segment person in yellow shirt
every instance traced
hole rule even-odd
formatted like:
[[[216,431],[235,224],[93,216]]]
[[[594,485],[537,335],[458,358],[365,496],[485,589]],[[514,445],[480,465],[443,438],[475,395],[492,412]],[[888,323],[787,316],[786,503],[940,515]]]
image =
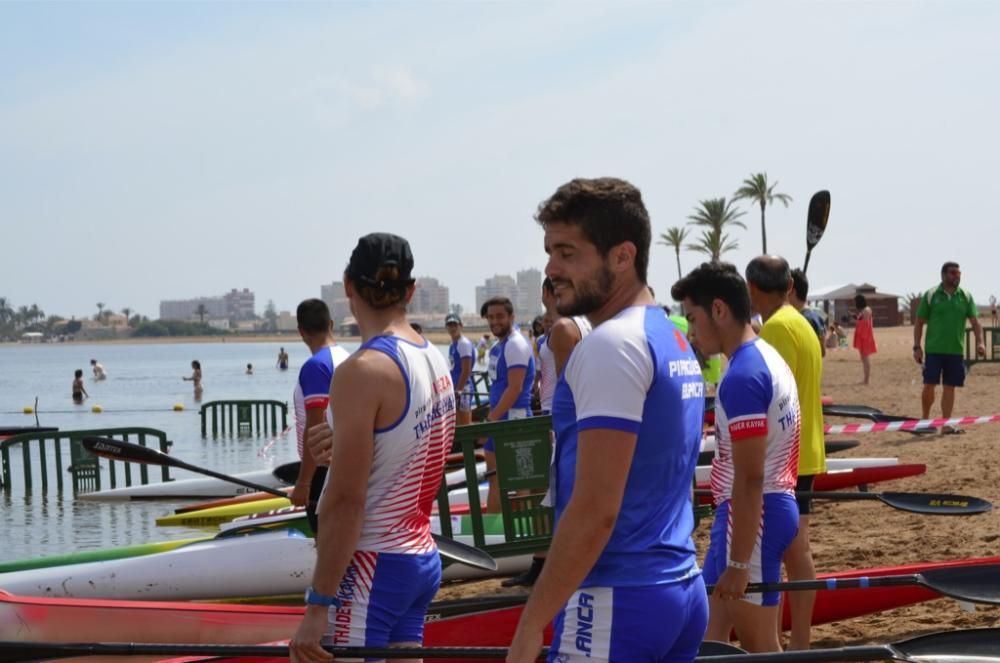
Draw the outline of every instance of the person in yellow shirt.
[[[786,260],[777,256],[761,256],[752,260],[745,270],[753,310],[762,316],[763,322],[759,335],[775,348],[789,366],[795,378],[801,409],[798,492],[811,490],[815,475],[825,472],[826,466],[821,395],[822,367],[822,350],[818,337],[807,320],[789,303],[788,294],[793,285],[790,268]],[[809,541],[809,527],[811,500],[798,498],[800,519],[798,535],[785,552],[784,563],[789,580],[811,580],[816,578]],[[791,633],[788,649],[809,649],[810,643],[811,621],[816,592],[791,592],[787,595],[791,610]]]

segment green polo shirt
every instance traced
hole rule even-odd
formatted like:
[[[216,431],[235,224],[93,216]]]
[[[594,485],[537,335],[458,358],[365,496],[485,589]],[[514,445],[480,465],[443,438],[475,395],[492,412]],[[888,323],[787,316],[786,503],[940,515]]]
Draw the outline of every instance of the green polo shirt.
[[[978,317],[978,311],[972,296],[962,288],[958,288],[951,296],[940,285],[936,289],[928,291],[921,297],[916,316],[926,321],[927,327],[924,352],[931,354],[964,355],[964,344],[966,333],[966,320]]]

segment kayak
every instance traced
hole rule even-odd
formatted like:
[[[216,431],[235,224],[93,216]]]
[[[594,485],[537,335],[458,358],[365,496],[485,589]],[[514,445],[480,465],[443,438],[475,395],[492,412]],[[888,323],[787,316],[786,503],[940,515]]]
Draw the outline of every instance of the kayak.
[[[47,556],[0,563],[0,574],[13,572],[130,558],[168,551],[192,544],[212,541],[217,536],[206,536],[170,541],[141,544]],[[284,508],[242,518],[221,525],[219,538],[235,535],[232,530],[245,527],[281,529],[295,529],[308,536],[312,535],[305,514],[305,508],[288,506]],[[471,518],[458,513],[451,516],[452,533],[472,535]],[[485,534],[503,534],[503,526],[499,514],[483,514]],[[440,533],[441,527],[438,518],[431,520],[433,532]],[[4,586],[5,576],[0,575],[0,589]],[[464,511],[459,506],[458,511]]]
[[[246,503],[261,500],[271,499],[275,497],[273,494],[259,491],[229,498],[223,498],[190,504],[173,509],[175,514],[181,514],[200,510]],[[293,488],[290,486],[278,489],[284,492],[290,494]]]
[[[861,468],[868,468],[893,466],[898,464],[898,458],[832,458],[826,460],[827,468],[827,473],[840,472]],[[696,467],[696,480],[699,484],[707,482],[710,480],[711,465],[705,465]]]
[[[426,620],[424,644],[430,647],[449,646],[508,647],[511,641],[527,596],[519,595],[493,596],[431,603]],[[817,625],[859,617],[940,598],[937,593],[919,586],[855,588],[853,589],[819,590],[817,594],[812,623]],[[817,575],[821,579],[842,579],[881,575],[907,575],[939,569],[1000,563],[1000,556],[848,571]],[[212,661],[220,663],[287,663],[287,658],[264,658],[212,657]],[[269,633],[258,638],[257,643],[283,644],[291,634],[272,639]],[[180,663],[184,661],[205,661],[204,657],[171,658],[168,663]],[[217,615],[228,615],[227,606],[211,606]],[[789,629],[788,605],[786,600],[783,628]],[[551,644],[551,631],[547,628],[544,637],[545,644]],[[453,663],[457,660],[467,663],[477,663],[472,659],[450,659]],[[40,600],[11,597],[14,602]],[[425,659],[426,663],[435,663],[441,659]],[[243,641],[234,641],[230,644],[249,644]],[[166,632],[169,623],[160,625]],[[170,604],[152,604],[152,608]],[[290,629],[297,628],[297,619]],[[302,607],[292,609],[302,613]],[[159,641],[180,642],[176,639]],[[98,606],[107,610],[102,602]]]
[[[205,497],[229,497],[256,492],[256,490],[211,477],[204,477],[151,483],[142,485],[104,490],[77,495],[76,499],[99,501],[108,501],[142,499],[167,499]],[[232,476],[266,487],[278,489],[285,485],[274,476],[271,470],[258,470]]]
[[[171,514],[156,519],[156,526],[213,527],[242,516],[271,511],[291,506],[288,498],[276,497],[263,493],[268,498],[248,501]],[[455,490],[450,497],[450,502],[457,505],[468,504],[468,490]],[[462,471],[450,472],[445,475],[445,479],[450,485],[464,480],[466,474]],[[485,484],[480,487],[480,500],[485,501],[487,488]],[[477,465],[477,472],[485,472],[485,464]]]
[[[714,457],[715,445],[714,435],[703,438],[700,452],[698,458],[697,465],[710,465]],[[825,442],[825,454],[829,455],[861,446],[859,440],[829,440]]]
[[[201,600],[302,595],[311,580],[315,561],[315,542],[297,530],[281,529],[228,538],[215,538],[189,544],[169,551],[127,558],[10,572],[0,576],[0,588],[13,594],[73,598],[98,598],[132,600]],[[530,566],[531,554],[497,559],[499,569],[493,573],[457,564],[448,565],[443,572],[444,581],[517,573]],[[504,535],[486,535],[486,544],[504,543]],[[472,545],[472,536],[456,536],[459,541]]]
[[[131,545],[108,549],[83,551],[0,563],[0,574],[17,571],[80,563],[121,559],[169,551],[186,545],[204,540],[203,538],[189,538],[179,540]],[[4,576],[0,575],[0,588],[3,584],[1,580]]]
[[[850,488],[862,487],[876,483],[925,474],[927,468],[925,464],[897,464],[883,466],[863,467],[820,474],[815,476],[813,490],[818,491],[829,491]],[[698,497],[697,504],[711,504],[712,497]],[[710,489],[710,482],[698,482],[697,489]]]

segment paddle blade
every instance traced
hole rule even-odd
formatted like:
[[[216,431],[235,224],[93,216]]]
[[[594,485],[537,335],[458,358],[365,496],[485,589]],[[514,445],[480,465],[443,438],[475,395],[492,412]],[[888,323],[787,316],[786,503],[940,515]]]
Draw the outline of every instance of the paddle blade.
[[[814,194],[810,200],[807,219],[807,247],[810,251],[818,243],[824,232],[828,222],[831,199],[829,191],[825,190],[821,190]]]
[[[943,595],[965,601],[977,603],[1000,604],[1000,563],[990,565],[968,566],[934,569],[917,574],[924,586]]]
[[[82,439],[82,446],[95,455],[113,460],[158,465],[178,465],[175,460],[158,450],[127,442],[105,437],[88,436]]]
[[[301,463],[300,461],[295,461],[276,467],[272,472],[273,476],[283,483],[291,485],[296,483],[299,474]]]
[[[498,567],[496,560],[490,555],[484,551],[438,534],[432,534],[438,548],[441,557],[465,565],[490,571],[496,571]]]
[[[990,511],[992,507],[992,503],[979,498],[959,495],[885,492],[878,495],[879,499],[886,504],[895,508],[921,514],[934,515],[969,515],[983,513]]]
[[[1000,628],[980,628],[941,632],[918,637],[895,644],[892,648],[909,657],[920,657],[926,659],[933,657],[943,660],[955,661],[968,660],[975,658],[982,660],[996,659],[1000,654]]]

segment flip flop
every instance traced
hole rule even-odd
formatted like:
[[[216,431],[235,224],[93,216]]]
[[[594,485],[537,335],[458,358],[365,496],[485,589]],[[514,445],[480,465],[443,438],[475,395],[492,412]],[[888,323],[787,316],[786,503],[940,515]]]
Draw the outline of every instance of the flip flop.
[[[966,432],[962,429],[954,426],[946,425],[942,427],[941,434],[944,435],[954,435],[963,434]]]

